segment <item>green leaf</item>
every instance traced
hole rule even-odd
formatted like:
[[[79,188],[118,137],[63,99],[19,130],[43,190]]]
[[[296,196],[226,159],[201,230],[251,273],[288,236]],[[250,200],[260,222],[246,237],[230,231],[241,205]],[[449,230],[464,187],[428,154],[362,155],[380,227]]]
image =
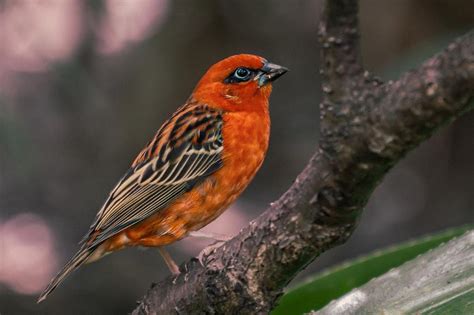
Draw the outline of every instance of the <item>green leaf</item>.
[[[449,298],[444,300],[440,303],[426,309],[417,311],[422,315],[432,315],[461,314],[471,314],[474,310],[474,287],[472,289]]]
[[[317,275],[308,281],[292,289],[282,297],[279,304],[271,313],[274,315],[302,314],[313,310],[317,310],[322,308],[332,300],[339,297],[353,289],[366,283],[370,280],[385,273],[391,269],[400,265],[433,248],[434,248],[447,241],[466,232],[471,227],[460,227],[412,241],[370,254],[366,256],[330,269]]]
[[[474,314],[474,304],[471,298],[474,287],[474,230],[470,230],[462,235],[451,240],[401,265],[357,288],[337,299],[332,301],[322,309],[309,313],[313,315],[342,315],[375,314],[439,315],[443,314],[470,315]]]

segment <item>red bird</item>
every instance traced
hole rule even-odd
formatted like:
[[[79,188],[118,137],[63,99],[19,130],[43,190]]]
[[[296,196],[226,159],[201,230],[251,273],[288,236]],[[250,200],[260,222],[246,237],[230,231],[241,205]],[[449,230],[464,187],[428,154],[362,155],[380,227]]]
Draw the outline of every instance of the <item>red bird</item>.
[[[213,65],[200,80],[187,102],[176,111],[169,120],[164,123],[153,138],[132,163],[131,167],[111,192],[82,242],[82,247],[51,282],[40,296],[38,302],[42,301],[72,272],[83,264],[95,261],[109,253],[130,246],[158,247],[172,273],[179,274],[179,269],[163,247],[188,236],[214,237],[197,231],[218,217],[245,189],[261,166],[267,150],[270,130],[269,99],[272,89],[272,82],[287,72],[286,68],[267,62],[264,58],[254,55],[242,54],[229,57]]]

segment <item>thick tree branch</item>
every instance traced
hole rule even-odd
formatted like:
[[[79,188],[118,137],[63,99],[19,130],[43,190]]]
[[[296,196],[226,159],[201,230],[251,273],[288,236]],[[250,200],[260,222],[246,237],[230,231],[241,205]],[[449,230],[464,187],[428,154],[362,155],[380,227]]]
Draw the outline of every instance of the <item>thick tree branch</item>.
[[[352,81],[354,77],[359,78],[363,73],[363,68],[361,59],[359,45],[358,14],[358,5],[357,1],[349,0],[340,0],[336,1],[326,1],[322,18],[319,27],[319,39],[322,49],[322,61],[321,65],[324,83],[323,88],[324,91],[336,98],[342,95],[350,94],[352,87],[348,81]]]
[[[326,0],[319,34],[322,47],[323,89],[325,96],[321,106],[321,138],[318,150],[287,192],[235,237],[204,257],[204,267],[195,258],[181,266],[182,274],[176,278],[169,277],[149,290],[132,314],[253,314],[268,313],[274,306],[284,287],[303,268],[324,251],[344,242],[350,236],[371,193],[387,171],[411,149],[430,136],[440,127],[469,109],[469,101],[474,100],[474,31],[457,40],[445,50],[427,61],[418,69],[405,74],[397,82],[384,84],[364,70],[360,62],[357,22],[357,0]]]

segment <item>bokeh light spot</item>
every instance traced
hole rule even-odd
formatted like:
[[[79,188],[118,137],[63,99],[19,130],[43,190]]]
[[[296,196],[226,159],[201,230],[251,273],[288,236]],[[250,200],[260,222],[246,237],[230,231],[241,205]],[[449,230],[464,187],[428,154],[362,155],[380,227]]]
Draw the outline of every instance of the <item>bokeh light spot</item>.
[[[58,258],[54,244],[54,238],[51,230],[42,218],[30,213],[22,213],[9,219],[2,224],[0,222],[0,282],[20,294],[36,294],[42,290],[56,270],[58,263]]]

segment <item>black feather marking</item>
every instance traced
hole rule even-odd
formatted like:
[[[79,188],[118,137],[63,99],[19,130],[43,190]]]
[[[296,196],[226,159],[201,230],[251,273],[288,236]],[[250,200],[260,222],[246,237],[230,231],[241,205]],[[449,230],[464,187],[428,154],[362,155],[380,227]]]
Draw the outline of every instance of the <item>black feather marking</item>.
[[[145,169],[142,174],[140,178],[140,183],[146,182],[149,178],[156,174],[153,168],[153,164],[149,164]]]
[[[187,148],[188,150],[189,144],[188,142],[183,142],[182,144],[176,147],[173,147],[173,148],[168,155],[167,160],[171,162],[173,162],[179,158],[180,157],[181,157],[185,150],[186,152]]]

